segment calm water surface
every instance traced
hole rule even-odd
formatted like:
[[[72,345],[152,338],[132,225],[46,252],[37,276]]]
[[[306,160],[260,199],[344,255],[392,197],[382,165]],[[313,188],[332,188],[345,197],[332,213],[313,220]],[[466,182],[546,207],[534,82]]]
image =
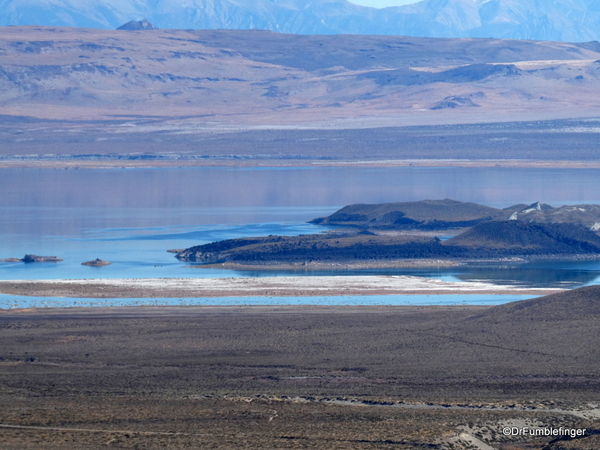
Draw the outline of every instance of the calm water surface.
[[[261,169],[209,168],[185,169],[89,170],[0,169],[0,258],[21,257],[27,253],[58,256],[66,260],[57,264],[0,263],[0,279],[113,278],[287,275],[291,272],[240,272],[191,268],[175,259],[168,249],[183,248],[227,238],[272,234],[293,235],[312,233],[325,229],[305,223],[310,219],[327,215],[347,204],[451,198],[499,207],[543,201],[554,206],[582,203],[600,203],[600,169],[418,168],[317,168]],[[517,265],[429,269],[425,270],[380,270],[333,272],[292,272],[299,275],[406,274],[454,280],[480,280],[498,283],[517,283],[526,286],[576,286],[599,282],[600,262],[554,262]],[[112,261],[114,265],[102,268],[84,267],[80,263],[96,258]]]
[[[494,306],[509,302],[535,298],[531,296],[513,295],[422,295],[400,296],[367,296],[313,297],[231,297],[209,298],[141,298],[124,299],[120,298],[108,299],[28,297],[0,295],[0,309],[60,307],[103,307],[126,306],[242,306],[313,305],[329,306],[334,305],[378,305],[387,306],[416,305],[458,305],[462,304]]]

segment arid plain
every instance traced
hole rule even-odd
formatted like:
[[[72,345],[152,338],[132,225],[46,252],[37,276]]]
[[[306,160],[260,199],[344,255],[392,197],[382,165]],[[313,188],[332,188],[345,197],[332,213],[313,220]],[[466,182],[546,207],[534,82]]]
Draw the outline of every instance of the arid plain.
[[[581,166],[596,163],[596,149],[600,48],[597,43],[570,43],[483,39],[442,39],[378,36],[299,36],[260,31],[177,30],[119,31],[44,27],[5,27],[0,29],[0,106],[0,163],[5,167],[125,167],[215,165],[287,165],[364,163],[412,165],[452,164]]]
[[[2,341],[0,434],[6,449],[63,448],[400,448],[415,449],[432,448],[563,449],[597,449],[600,414],[598,367],[598,288],[590,287],[528,301],[493,307],[458,306],[452,307],[186,307],[24,310],[3,311],[0,315]],[[586,429],[578,439],[503,435],[504,427]]]

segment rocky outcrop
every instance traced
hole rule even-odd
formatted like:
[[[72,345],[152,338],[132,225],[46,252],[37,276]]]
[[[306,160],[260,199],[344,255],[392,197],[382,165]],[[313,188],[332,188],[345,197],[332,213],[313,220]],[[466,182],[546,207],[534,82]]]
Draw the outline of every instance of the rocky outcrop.
[[[64,260],[55,256],[41,256],[28,254],[21,258],[12,258],[0,259],[0,262],[16,262],[33,263],[40,262],[44,263],[51,262],[56,263]]]
[[[136,31],[147,30],[157,30],[158,28],[151,24],[147,19],[144,19],[140,21],[130,21],[121,26],[116,29],[118,30]]]
[[[112,264],[111,262],[102,260],[98,258],[97,259],[90,261],[88,261],[81,264],[85,266],[100,267],[107,266]]]
[[[328,234],[293,236],[270,236],[266,237],[233,239],[192,247],[175,255],[179,260],[207,264],[230,262],[254,264],[299,264],[310,261],[325,262],[383,260],[409,258],[423,259],[443,256],[453,257],[452,249],[445,248],[437,238],[418,236],[385,236],[357,234],[343,234],[332,233]]]
[[[434,105],[430,109],[434,110],[438,110],[450,108],[452,109],[464,107],[477,107],[481,106],[472,101],[471,98],[462,96],[449,96]]]
[[[290,237],[276,236],[227,240],[193,247],[177,254],[179,260],[208,264],[231,262],[249,264],[272,264],[314,262],[380,261],[401,259],[494,259],[511,257],[548,258],[558,258],[570,255],[600,255],[600,236],[578,225],[528,223],[517,220],[505,221],[491,221],[479,224],[459,235],[443,242],[434,237],[349,234],[321,234]]]
[[[558,259],[565,256],[574,257],[600,258],[600,236],[589,228],[584,219],[596,216],[599,205],[583,205],[555,208],[539,202],[527,206],[520,204],[501,210],[471,203],[464,203],[448,199],[441,200],[370,205],[361,204],[346,206],[328,217],[312,220],[317,224],[344,226],[349,227],[348,231],[296,236],[269,236],[233,239],[196,246],[177,253],[176,257],[181,260],[206,264],[232,263],[277,265],[310,262],[386,261],[401,259],[459,259],[463,260],[517,258],[529,258]],[[467,230],[445,241],[433,236],[433,232],[443,232],[451,228],[468,228]],[[393,229],[419,231],[416,233],[388,233]]]
[[[64,260],[60,258],[55,256],[41,256],[29,254],[28,254],[24,256],[21,261],[27,263],[46,263],[50,262],[54,263],[63,261]]]
[[[566,205],[558,207],[553,207],[541,202],[536,202],[513,213],[507,220],[521,220],[526,222],[547,223],[567,223],[584,227],[594,232],[600,231],[600,205],[589,204],[571,205]]]

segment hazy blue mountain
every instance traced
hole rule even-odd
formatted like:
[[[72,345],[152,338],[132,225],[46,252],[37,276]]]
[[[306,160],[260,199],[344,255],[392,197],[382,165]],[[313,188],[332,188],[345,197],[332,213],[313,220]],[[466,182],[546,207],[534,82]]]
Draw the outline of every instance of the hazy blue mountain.
[[[344,0],[81,0],[0,0],[0,26],[15,25],[37,25],[66,26],[114,29],[132,20],[147,19],[160,29],[265,29],[287,33],[306,34],[353,34],[404,35],[428,37],[489,37],[519,39],[577,41],[600,40],[600,0],[425,0],[411,5],[378,9],[359,6]]]
[[[292,33],[307,34],[365,33],[369,32],[374,33],[376,9],[363,7],[352,4],[344,0],[141,0],[0,0],[0,25],[43,25],[89,27],[94,28],[116,28],[131,20],[147,19],[156,26],[163,29],[265,29]]]

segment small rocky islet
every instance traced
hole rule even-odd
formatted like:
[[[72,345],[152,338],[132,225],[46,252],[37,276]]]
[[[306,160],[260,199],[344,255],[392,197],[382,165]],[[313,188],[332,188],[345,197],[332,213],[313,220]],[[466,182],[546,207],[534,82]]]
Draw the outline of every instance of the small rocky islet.
[[[111,265],[112,263],[108,261],[103,260],[99,258],[96,259],[91,261],[83,262],[82,265],[86,266],[97,267],[101,267]]]
[[[11,258],[1,259],[0,262],[14,262],[35,263],[53,263],[62,262],[64,259],[54,256],[42,256],[30,254],[26,254],[23,258]]]
[[[28,263],[56,263],[64,261],[63,259],[55,256],[42,256],[30,254],[26,254],[23,258],[10,258],[0,259],[0,262],[7,263],[15,263],[19,262]],[[100,267],[107,266],[112,264],[111,262],[107,261],[98,258],[91,261],[83,262],[82,265],[96,267]]]

